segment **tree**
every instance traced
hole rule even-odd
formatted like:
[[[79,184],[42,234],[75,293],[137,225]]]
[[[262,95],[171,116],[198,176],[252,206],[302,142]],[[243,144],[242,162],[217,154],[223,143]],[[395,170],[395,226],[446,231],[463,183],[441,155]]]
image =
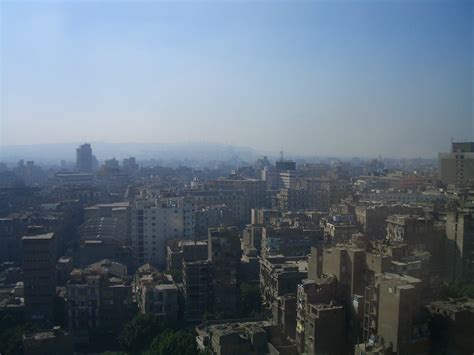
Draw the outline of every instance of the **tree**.
[[[465,297],[474,298],[474,284],[470,283],[463,283],[459,281],[444,283],[441,288],[441,296],[443,299],[452,298],[458,298]]]
[[[10,355],[23,355],[23,335],[27,327],[21,326],[14,326],[14,327],[6,329],[0,333],[0,349],[2,349],[1,354]]]
[[[133,320],[125,325],[123,330],[119,337],[119,343],[123,350],[130,353],[140,353],[147,350],[154,338],[164,330],[169,325],[164,321],[156,316],[148,314],[138,314],[133,319]]]
[[[190,333],[182,331],[175,332],[171,330],[166,330],[155,338],[152,343],[146,354],[151,355],[167,355],[171,354],[190,355],[197,355],[198,353],[194,336]]]

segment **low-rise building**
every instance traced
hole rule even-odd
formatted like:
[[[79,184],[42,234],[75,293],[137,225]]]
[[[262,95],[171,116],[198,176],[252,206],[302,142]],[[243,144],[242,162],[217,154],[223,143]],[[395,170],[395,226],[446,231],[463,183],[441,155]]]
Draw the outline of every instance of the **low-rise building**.
[[[474,338],[472,335],[472,325],[474,322],[474,299],[466,298],[459,298],[457,299],[451,299],[447,301],[438,301],[432,302],[429,306],[429,310],[431,314],[431,338],[432,342],[431,347],[440,353],[453,354],[470,354],[474,353]]]
[[[176,322],[178,318],[178,290],[177,286],[174,282],[172,276],[158,272],[158,270],[149,264],[145,264],[136,271],[134,283],[137,303],[140,312],[144,314],[151,314],[162,317],[168,321],[172,322]]]
[[[74,344],[72,335],[59,327],[55,327],[51,329],[32,332],[28,332],[23,335],[23,347],[25,355],[70,355],[74,354]]]

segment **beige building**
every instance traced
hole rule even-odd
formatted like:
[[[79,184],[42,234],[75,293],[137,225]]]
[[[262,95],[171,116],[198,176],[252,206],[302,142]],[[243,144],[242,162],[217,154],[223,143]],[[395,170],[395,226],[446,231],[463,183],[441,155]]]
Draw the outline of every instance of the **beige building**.
[[[452,151],[449,153],[439,153],[438,158],[438,170],[439,178],[444,184],[460,186],[468,185],[474,183],[474,142],[460,142],[456,143],[452,142]]]
[[[171,275],[159,273],[158,270],[149,264],[145,264],[136,271],[135,278],[135,290],[138,307],[140,312],[144,314],[153,314],[162,317],[168,321],[172,322],[176,322],[178,317],[178,289]]]
[[[425,319],[421,316],[422,306],[422,293],[421,280],[406,275],[387,273],[377,275],[374,286],[366,287],[365,298],[364,325],[364,341],[369,342],[374,339],[380,339],[384,344],[391,345],[395,354],[427,354],[429,345],[428,338],[428,327]]]

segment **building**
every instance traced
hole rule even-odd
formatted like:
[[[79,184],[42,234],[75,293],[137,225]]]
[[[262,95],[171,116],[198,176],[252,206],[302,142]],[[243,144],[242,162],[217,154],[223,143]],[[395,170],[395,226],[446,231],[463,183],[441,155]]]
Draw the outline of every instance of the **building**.
[[[201,320],[206,312],[212,312],[213,294],[213,268],[211,262],[208,260],[198,260],[200,261],[187,262],[183,262],[183,285],[185,304],[185,319],[189,321],[197,321]]]
[[[438,171],[439,179],[446,185],[465,186],[474,183],[474,142],[453,142],[451,152],[447,153],[439,153],[438,158]]]
[[[392,243],[396,242],[400,243],[401,242],[408,244],[409,247],[416,247],[425,248],[429,246],[433,238],[434,232],[434,221],[426,218],[414,215],[390,215],[387,220],[387,229],[386,240]]]
[[[265,181],[253,179],[245,179],[239,176],[230,176],[227,178],[222,178],[214,180],[210,180],[205,187],[210,191],[216,192],[223,191],[240,191],[245,196],[242,200],[241,211],[241,219],[237,222],[242,223],[249,223],[250,221],[252,208],[260,208],[268,206],[266,186]],[[230,206],[235,205],[231,201]]]
[[[280,355],[297,355],[296,347],[285,339],[279,332],[278,327],[267,321],[241,322],[237,322],[231,323],[202,324],[196,327],[197,336],[196,339],[199,350],[207,350],[216,355],[240,355],[244,354],[249,355],[269,354]]]
[[[208,246],[208,256],[213,268],[214,297],[213,308],[214,312],[218,313],[223,312],[235,313],[238,309],[239,289],[240,291],[239,265],[242,253],[241,250],[239,232],[237,228],[218,228],[216,229],[209,229]]]
[[[57,249],[57,242],[54,233],[36,235],[26,236],[22,237],[23,253],[24,287],[25,299],[25,308],[27,319],[45,324],[50,324],[53,319],[53,310],[54,298],[56,295],[56,271]]]
[[[405,354],[427,354],[429,349],[428,332],[428,326],[426,320],[422,315],[422,306],[421,299],[422,295],[421,280],[405,275],[386,273],[376,276],[375,285],[366,287],[364,314],[364,334],[363,338],[366,343],[373,342],[378,339],[382,342],[391,346],[394,353]]]
[[[129,320],[133,314],[131,277],[127,277],[127,269],[125,265],[107,260],[102,260],[83,269],[74,269],[71,273],[66,286],[66,304],[68,327],[74,334],[78,342],[83,343],[89,342],[89,331],[93,329],[101,329],[107,331],[117,331],[123,327],[123,323]]]
[[[123,169],[127,174],[132,175],[133,175],[138,172],[139,167],[136,161],[136,158],[134,157],[128,157],[130,158],[123,159],[122,164]]]
[[[354,234],[359,233],[359,227],[350,219],[338,219],[339,216],[332,216],[332,218],[325,224],[324,229],[324,233],[327,238],[333,243],[341,243],[348,242]]]
[[[270,224],[271,218],[276,218],[281,216],[281,211],[275,209],[257,208],[253,208],[251,211],[251,224],[255,226],[264,226]]]
[[[371,239],[375,239],[379,240],[385,238],[386,234],[386,221],[390,215],[401,214],[421,214],[422,212],[421,208],[416,208],[404,205],[397,205],[375,204],[372,203],[355,206],[355,213],[358,225],[362,227],[362,232],[366,234]]]
[[[259,226],[251,225],[247,225],[243,231],[242,242],[242,246],[244,254],[248,256],[255,256],[260,255],[261,250],[262,230],[263,227]]]
[[[169,240],[167,248],[167,268],[166,268],[168,272],[182,272],[183,262],[188,262],[202,260],[207,260],[208,256],[208,241],[186,240]]]
[[[153,314],[173,323],[178,320],[178,289],[171,275],[160,273],[151,264],[145,264],[136,271],[134,284],[135,288],[135,295],[139,311],[144,314]]]
[[[23,351],[24,355],[70,355],[74,354],[74,344],[72,334],[69,333],[63,330],[59,327],[55,327],[51,329],[32,332],[28,332],[23,335]]]
[[[93,185],[95,182],[95,178],[93,174],[91,173],[57,173],[56,175],[55,173],[55,178],[58,184],[61,185],[85,185],[85,186],[89,185]]]
[[[12,261],[17,263],[21,263],[21,242],[22,244],[21,238],[25,235],[27,227],[27,219],[19,217],[6,217],[4,218],[0,218],[0,262]]]
[[[302,280],[307,278],[308,272],[308,264],[305,257],[285,257],[280,255],[278,256],[269,256],[260,260],[260,285],[263,301],[272,308],[275,306],[274,304],[278,297],[289,294],[296,294],[298,284],[300,284]]]
[[[366,265],[366,254],[364,249],[348,245],[339,245],[331,248],[324,248],[322,255],[322,270],[320,274],[324,274],[333,275],[337,278],[340,292],[346,300],[350,300],[352,295],[363,295],[365,285],[364,276]]]
[[[344,353],[345,343],[345,318],[344,307],[332,304],[311,304],[305,318],[305,325],[304,329],[305,335],[305,353],[309,355],[316,355],[320,354],[337,355]]]
[[[301,281],[303,282],[297,286],[297,293],[296,297],[297,303],[295,307],[296,314],[295,335],[295,340],[299,353],[306,353],[306,330],[305,332],[306,321],[311,318],[310,313],[311,311],[310,306],[316,304],[327,304],[333,301],[337,298],[337,279],[331,275],[322,275],[322,277],[315,280],[306,279]]]
[[[137,266],[149,263],[162,267],[166,265],[166,261],[167,241],[171,239],[193,239],[194,235],[195,222],[194,215],[194,205],[192,200],[184,198],[156,199],[147,198],[137,200],[132,210],[132,243],[134,254],[134,261]]]
[[[462,280],[466,282],[474,282],[474,209],[457,209],[448,212],[447,216],[446,227],[445,266],[446,278],[451,281],[458,280]]]
[[[474,300],[467,298],[462,298],[458,299],[453,299],[446,301],[435,301],[430,304],[429,309],[431,316],[431,335],[432,343],[431,347],[436,353],[457,354],[470,354],[474,353],[474,338],[472,335],[472,325],[474,321]]]
[[[311,247],[324,243],[324,236],[322,228],[307,230],[300,228],[290,228],[286,227],[278,228],[266,226],[262,228],[261,249],[261,254],[264,256],[272,255],[295,256],[305,256],[309,254],[311,250]]]
[[[80,147],[76,149],[76,169],[78,172],[87,173],[92,173],[93,171],[93,158],[91,145],[86,143],[86,144],[81,145]]]

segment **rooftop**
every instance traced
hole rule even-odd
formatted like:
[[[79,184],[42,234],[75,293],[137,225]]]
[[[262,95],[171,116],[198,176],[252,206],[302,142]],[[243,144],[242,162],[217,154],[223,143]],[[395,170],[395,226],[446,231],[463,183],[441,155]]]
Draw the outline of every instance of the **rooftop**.
[[[53,239],[54,235],[54,233],[46,233],[44,234],[35,235],[27,236],[23,236],[22,240],[49,240]]]

